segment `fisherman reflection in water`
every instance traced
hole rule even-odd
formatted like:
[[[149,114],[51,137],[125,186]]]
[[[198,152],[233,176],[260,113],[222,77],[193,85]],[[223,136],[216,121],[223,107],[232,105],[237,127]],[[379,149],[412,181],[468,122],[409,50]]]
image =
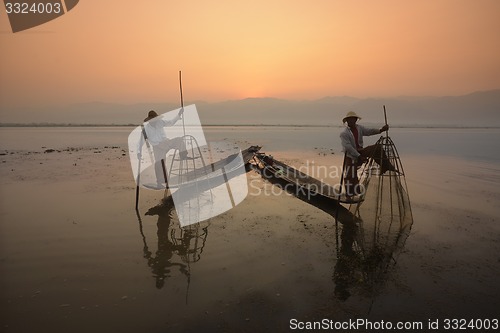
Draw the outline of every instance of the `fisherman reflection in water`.
[[[157,228],[157,233],[158,247],[155,255],[153,256],[146,243],[144,247],[144,258],[146,258],[149,266],[156,280],[156,288],[161,289],[164,285],[165,279],[171,277],[171,268],[176,267],[184,275],[189,278],[189,273],[188,266],[182,263],[178,263],[172,262],[173,255],[176,254],[181,257],[185,256],[188,250],[186,244],[182,243],[178,245],[172,243],[168,236],[171,231],[171,217],[174,207],[172,200],[167,200],[162,204],[149,209],[146,215],[158,215]]]
[[[359,258],[354,249],[353,249],[357,227],[355,223],[344,223],[342,228],[340,252],[338,254],[337,261],[334,270],[333,278],[335,285],[334,293],[337,298],[343,301],[347,300],[351,295],[349,288],[353,283],[355,279],[355,272],[360,265]]]
[[[182,107],[177,115],[173,119],[167,120],[160,116],[153,110],[149,111],[147,118],[144,119],[143,130],[138,149],[138,158],[141,159],[142,146],[145,138],[151,146],[154,157],[154,166],[156,178],[156,184],[145,184],[145,186],[155,189],[163,189],[167,187],[167,173],[165,167],[165,162],[166,154],[172,149],[177,149],[179,152],[179,157],[183,160],[188,160],[185,142],[183,137],[167,138],[165,132],[165,127],[170,127],[174,125],[182,118],[184,111]],[[149,145],[146,149],[150,149]]]
[[[340,133],[341,142],[343,150],[346,154],[345,159],[345,176],[344,178],[346,190],[346,196],[348,200],[353,200],[353,196],[361,194],[359,190],[359,180],[357,175],[357,171],[364,162],[371,158],[381,167],[380,172],[382,175],[387,171],[395,171],[394,167],[389,161],[381,145],[377,144],[365,147],[363,147],[363,137],[379,134],[390,129],[386,123],[381,129],[374,128],[370,128],[357,124],[357,120],[362,119],[356,113],[351,111],[343,119],[343,123],[347,123],[347,127]]]
[[[172,269],[177,269],[187,278],[188,286],[189,287],[191,273],[190,264],[200,260],[208,235],[208,226],[202,227],[198,224],[182,228],[178,224],[178,219],[176,218],[174,204],[172,197],[162,199],[162,203],[149,209],[145,214],[151,216],[157,215],[157,242],[158,246],[155,255],[150,251],[144,234],[142,230],[142,222],[140,216],[138,215],[140,230],[144,245],[143,251],[149,267],[150,267],[156,282],[156,287],[159,289],[163,288],[166,279],[171,277]],[[172,262],[175,260],[179,262]]]

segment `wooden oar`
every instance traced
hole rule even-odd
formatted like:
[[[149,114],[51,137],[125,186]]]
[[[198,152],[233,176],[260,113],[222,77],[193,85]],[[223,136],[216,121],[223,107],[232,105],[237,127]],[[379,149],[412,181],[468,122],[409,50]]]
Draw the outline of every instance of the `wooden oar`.
[[[137,170],[138,174],[137,173],[136,187],[136,191],[135,208],[137,212],[138,210],[139,196],[140,188],[139,183],[140,185],[140,176],[141,162],[142,154],[141,157],[138,158],[138,166]]]
[[[136,196],[135,209],[138,210],[139,195],[140,187],[140,171],[142,156],[142,138],[143,138],[146,144],[150,157],[151,161],[154,161],[153,154],[151,150],[152,149],[149,143],[145,128],[143,123],[141,126],[141,137],[140,146],[139,148],[141,151],[138,158],[138,173],[137,177]]]

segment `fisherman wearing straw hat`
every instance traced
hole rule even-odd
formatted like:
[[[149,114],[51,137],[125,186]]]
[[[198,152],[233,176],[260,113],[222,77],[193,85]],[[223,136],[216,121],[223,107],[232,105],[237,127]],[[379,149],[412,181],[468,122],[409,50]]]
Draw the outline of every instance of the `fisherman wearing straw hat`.
[[[347,198],[352,198],[352,196],[358,194],[355,190],[359,182],[357,175],[357,169],[371,156],[381,167],[381,175],[387,171],[395,171],[394,167],[387,159],[380,145],[374,145],[363,147],[363,137],[379,134],[389,129],[388,124],[379,129],[375,128],[370,128],[357,124],[357,120],[361,119],[354,111],[349,111],[343,119],[343,123],[347,123],[347,127],[340,133],[341,142],[345,155],[345,176],[346,194]]]
[[[141,150],[143,143],[144,137],[147,139],[153,150],[155,172],[157,184],[153,187],[160,189],[161,188],[165,188],[164,182],[166,181],[162,163],[160,162],[165,159],[168,152],[172,149],[178,149],[180,158],[184,160],[188,159],[185,143],[183,137],[167,138],[164,128],[172,126],[182,117],[184,110],[182,107],[178,114],[172,119],[164,119],[153,110],[149,111],[147,116],[144,120],[143,128],[144,128],[143,135],[139,143],[138,158],[140,158]]]

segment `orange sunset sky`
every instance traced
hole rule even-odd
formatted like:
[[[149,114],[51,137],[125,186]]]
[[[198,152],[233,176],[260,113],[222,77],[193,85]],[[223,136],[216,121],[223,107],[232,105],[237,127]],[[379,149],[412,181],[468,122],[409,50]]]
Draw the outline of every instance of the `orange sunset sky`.
[[[0,107],[3,112],[13,107],[58,105],[95,101],[122,103],[178,101],[178,71],[183,70],[185,100],[217,101],[250,97],[273,97],[299,100],[341,95],[364,97],[410,95],[459,95],[475,91],[500,88],[500,1],[493,0],[349,1],[322,0],[182,1],[148,0],[82,0],[74,9],[61,17],[35,28],[12,34],[3,5],[0,17]]]

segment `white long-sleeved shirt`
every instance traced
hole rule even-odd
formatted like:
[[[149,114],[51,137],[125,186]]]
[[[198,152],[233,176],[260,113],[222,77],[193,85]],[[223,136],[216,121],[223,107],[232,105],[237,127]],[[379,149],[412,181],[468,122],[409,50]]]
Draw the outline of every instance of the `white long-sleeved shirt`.
[[[150,143],[154,146],[166,140],[167,140],[165,133],[163,129],[165,127],[169,127],[174,125],[181,117],[177,114],[173,119],[167,120],[163,119],[161,116],[154,118],[144,123],[145,132]]]
[[[181,117],[178,113],[175,117],[169,120],[164,120],[161,115],[148,121],[143,124],[143,127],[149,143],[153,146],[158,145],[158,144],[167,140],[165,133],[163,129],[165,127],[173,126]],[[144,143],[144,135],[141,133],[140,139],[137,147],[137,151],[139,154]]]
[[[349,158],[356,160],[360,155],[357,149],[355,139],[353,133],[348,126],[340,133],[341,142],[343,149],[342,151],[346,153]],[[363,136],[369,136],[373,135],[380,134],[380,129],[374,128],[368,128],[358,124],[355,125],[358,131],[358,143],[360,147],[363,147]]]

